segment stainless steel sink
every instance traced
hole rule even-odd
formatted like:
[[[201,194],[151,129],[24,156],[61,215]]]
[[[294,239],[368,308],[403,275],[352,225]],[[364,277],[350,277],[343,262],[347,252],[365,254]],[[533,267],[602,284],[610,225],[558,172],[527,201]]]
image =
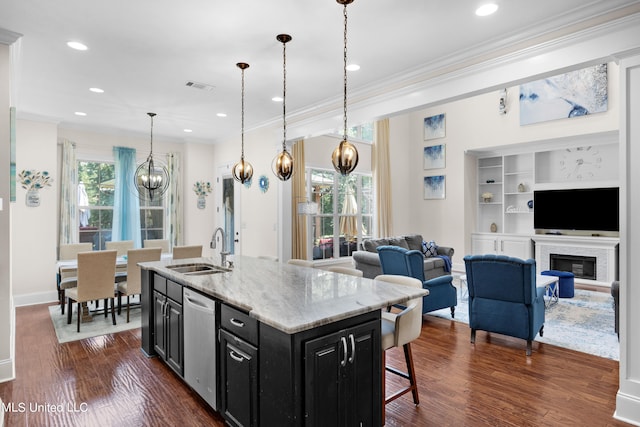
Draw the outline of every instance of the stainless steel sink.
[[[192,263],[188,264],[170,265],[166,267],[178,273],[192,275],[196,275],[215,274],[219,273],[230,272],[231,270],[227,268],[222,267],[211,264],[203,263]]]

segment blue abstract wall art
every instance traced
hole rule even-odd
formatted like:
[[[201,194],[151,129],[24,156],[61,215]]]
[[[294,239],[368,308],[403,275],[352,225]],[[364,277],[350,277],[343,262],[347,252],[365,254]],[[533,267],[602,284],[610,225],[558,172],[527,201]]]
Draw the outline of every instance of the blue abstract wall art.
[[[424,140],[427,140],[445,137],[446,133],[445,126],[445,113],[425,118],[424,121]]]
[[[434,176],[425,176],[423,185],[424,189],[424,199],[445,199],[445,175],[436,175]]]
[[[598,65],[527,83],[520,86],[520,124],[524,125],[565,118],[573,118],[607,111],[608,105],[607,78],[607,64]]]
[[[432,169],[437,169],[445,167],[445,144],[439,144],[441,145],[436,145],[424,147],[423,158],[424,170]]]

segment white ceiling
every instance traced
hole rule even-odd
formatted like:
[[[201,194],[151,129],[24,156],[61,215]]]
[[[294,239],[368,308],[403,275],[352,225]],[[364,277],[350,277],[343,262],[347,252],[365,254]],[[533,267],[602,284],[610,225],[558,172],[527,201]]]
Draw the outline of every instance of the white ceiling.
[[[12,90],[19,117],[54,121],[62,127],[130,134],[148,134],[150,110],[158,114],[154,121],[154,136],[181,141],[217,143],[240,134],[241,71],[234,64],[245,61],[251,65],[245,72],[245,130],[282,120],[282,105],[270,99],[282,94],[282,44],[275,39],[278,33],[288,33],[294,38],[287,46],[287,120],[295,120],[296,114],[320,105],[342,111],[343,7],[334,0],[181,0],[115,0],[100,2],[81,0],[0,0],[0,28],[22,34],[18,54],[18,75]],[[587,1],[583,0],[494,0],[500,7],[496,14],[481,19],[473,13],[483,0],[355,0],[348,8],[348,58],[362,67],[348,76],[349,91],[364,93],[370,88],[379,88],[405,74],[418,75],[458,68],[565,33],[640,10],[640,0]],[[65,45],[73,39],[89,46],[87,52],[74,51]],[[186,87],[188,80],[216,87],[210,92]],[[88,91],[91,86],[106,90],[101,95]],[[226,119],[215,116],[219,112],[227,113]],[[87,114],[84,118],[74,114],[78,110]]]

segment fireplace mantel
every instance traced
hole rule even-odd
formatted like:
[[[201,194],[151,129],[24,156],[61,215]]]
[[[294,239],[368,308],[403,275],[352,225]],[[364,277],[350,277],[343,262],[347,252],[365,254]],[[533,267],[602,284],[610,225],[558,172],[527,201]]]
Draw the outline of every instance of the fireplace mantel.
[[[582,282],[586,284],[601,286],[609,286],[618,276],[618,253],[619,238],[607,237],[575,236],[561,235],[535,235],[531,238],[535,241],[535,257],[538,270],[541,271],[550,269],[550,254],[560,254],[576,256],[587,256],[596,258],[596,269],[597,275],[596,280],[576,279],[577,282]]]

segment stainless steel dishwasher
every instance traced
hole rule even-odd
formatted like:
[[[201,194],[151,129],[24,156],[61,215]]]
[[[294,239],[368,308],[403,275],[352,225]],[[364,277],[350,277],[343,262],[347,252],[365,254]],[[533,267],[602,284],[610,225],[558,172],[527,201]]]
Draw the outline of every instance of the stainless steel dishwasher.
[[[215,319],[215,301],[192,290],[184,287],[183,294],[184,332],[184,379],[212,408],[217,410],[216,397],[216,352]]]

